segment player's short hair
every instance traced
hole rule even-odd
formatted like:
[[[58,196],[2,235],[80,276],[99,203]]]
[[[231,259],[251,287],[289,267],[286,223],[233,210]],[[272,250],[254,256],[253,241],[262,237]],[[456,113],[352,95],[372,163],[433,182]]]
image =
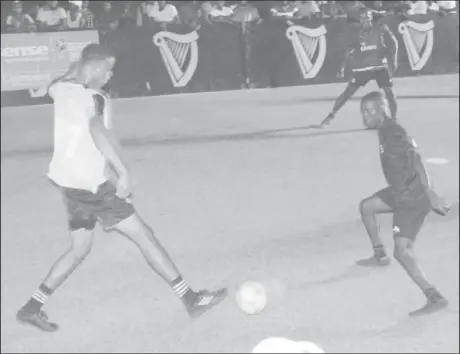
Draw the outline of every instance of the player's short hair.
[[[80,60],[84,63],[94,61],[103,61],[111,58],[115,58],[115,54],[108,48],[99,44],[95,43],[91,43],[84,47],[81,53]]]
[[[361,101],[361,105],[362,104],[366,102],[369,102],[382,103],[386,101],[385,95],[381,92],[377,91],[373,91],[369,93],[362,97]]]

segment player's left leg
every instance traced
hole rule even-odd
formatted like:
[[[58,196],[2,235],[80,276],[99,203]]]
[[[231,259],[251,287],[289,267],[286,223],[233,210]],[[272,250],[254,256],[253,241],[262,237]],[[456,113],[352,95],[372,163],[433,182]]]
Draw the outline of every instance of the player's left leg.
[[[361,202],[359,207],[362,221],[365,227],[373,248],[374,253],[371,257],[357,261],[357,264],[363,266],[384,266],[388,265],[390,261],[387,255],[387,253],[380,236],[379,224],[377,220],[377,214],[392,213],[394,204],[392,188],[388,187],[382,190],[381,190],[370,197],[365,199]]]
[[[393,90],[393,81],[389,70],[385,68],[380,70],[376,72],[376,77],[375,77],[378,87],[383,90],[387,98],[390,109],[391,114],[393,119],[396,119],[397,111],[397,101],[396,96]]]
[[[432,284],[428,280],[421,267],[414,250],[414,244],[416,237],[420,230],[425,218],[430,208],[420,205],[412,208],[399,209],[395,211],[394,217],[393,228],[395,243],[394,256],[417,286],[421,289],[427,298],[427,302],[425,306],[417,310],[410,313],[411,316],[418,316],[431,313],[441,309],[447,306],[448,302]]]
[[[117,197],[115,188],[110,184],[106,184],[103,188],[104,198],[104,202],[97,214],[101,222],[106,229],[112,229],[117,231],[127,237],[135,244],[136,244],[150,267],[165,280],[185,306],[190,316],[196,318],[222,301],[227,295],[227,289],[223,288],[213,291],[203,290],[194,292],[183,278],[176,266],[160,242],[155,236],[153,230],[137,214],[132,204]]]

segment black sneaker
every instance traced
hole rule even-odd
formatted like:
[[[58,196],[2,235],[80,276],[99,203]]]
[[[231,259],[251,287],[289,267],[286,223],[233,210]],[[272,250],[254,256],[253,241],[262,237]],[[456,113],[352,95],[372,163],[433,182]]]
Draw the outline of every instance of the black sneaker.
[[[226,288],[222,288],[214,291],[203,290],[197,291],[197,297],[194,303],[187,305],[187,310],[191,318],[197,318],[210,309],[217,305],[226,298],[228,294],[228,290]]]
[[[58,330],[59,326],[55,323],[49,321],[47,315],[44,311],[34,312],[34,313],[26,311],[22,307],[18,312],[16,316],[17,320],[22,324],[26,324],[34,326],[46,332],[54,332]]]
[[[438,311],[448,306],[448,301],[442,296],[438,296],[434,297],[428,298],[426,305],[419,309],[411,312],[408,314],[413,317],[427,315]]]

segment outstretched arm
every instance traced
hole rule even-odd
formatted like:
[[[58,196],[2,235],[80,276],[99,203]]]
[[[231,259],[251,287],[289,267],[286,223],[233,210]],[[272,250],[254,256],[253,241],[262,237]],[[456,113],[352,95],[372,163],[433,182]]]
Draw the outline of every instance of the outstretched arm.
[[[396,72],[396,71],[398,67],[398,58],[399,44],[397,39],[395,35],[394,35],[386,24],[383,24],[382,27],[383,33],[386,33],[390,38],[392,40],[394,49],[393,58],[394,71]]]

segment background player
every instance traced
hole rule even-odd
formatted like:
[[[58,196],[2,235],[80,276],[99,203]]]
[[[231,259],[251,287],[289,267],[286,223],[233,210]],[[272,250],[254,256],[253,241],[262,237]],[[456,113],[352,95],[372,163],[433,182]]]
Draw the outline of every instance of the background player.
[[[335,103],[331,113],[323,120],[319,127],[327,127],[335,117],[335,115],[356,92],[360,87],[365,86],[370,80],[375,80],[380,88],[384,91],[389,102],[392,117],[396,117],[397,105],[396,98],[392,89],[393,84],[392,77],[388,64],[389,57],[391,57],[394,71],[397,71],[398,41],[386,24],[372,24],[372,13],[367,9],[360,10],[360,28],[358,32],[353,31],[351,37],[351,44],[339,73],[340,78],[344,76],[344,70],[348,63],[351,66],[352,76],[345,91],[339,96]],[[394,51],[391,56],[385,44],[384,34],[387,34],[391,39],[393,43]]]
[[[106,100],[100,95],[100,90],[111,78],[115,58],[98,46],[92,48],[92,57],[80,61],[76,67],[76,80],[55,82],[50,88],[49,92],[54,101],[54,151],[48,175],[51,180],[61,191],[66,204],[71,241],[70,248],[57,260],[36,292],[17,313],[17,318],[20,322],[33,325],[45,331],[57,331],[58,325],[48,320],[48,316],[41,310],[45,302],[85,258],[91,250],[94,230],[98,221],[108,230],[113,229],[126,236],[137,245],[150,266],[167,282],[182,301],[191,317],[197,317],[217,304],[227,296],[227,290],[208,291],[204,290],[196,292],[189,287],[160,243],[155,237],[151,228],[141,219],[128,199],[131,195],[128,171],[122,159],[120,146],[112,131],[105,126],[104,115]],[[115,184],[111,183],[107,175],[108,165],[116,177]]]
[[[402,126],[389,116],[389,110],[388,103],[381,92],[372,92],[363,97],[361,104],[361,110],[363,118],[368,126],[378,129],[381,163],[384,175],[389,186],[361,202],[360,207],[361,216],[374,250],[374,255],[370,258],[358,261],[359,266],[384,266],[389,264],[389,259],[379,235],[379,230],[375,214],[388,213],[393,213],[393,231],[395,244],[394,253],[395,258],[424,293],[427,298],[427,305],[409,314],[414,315],[423,315],[441,309],[449,303],[427,279],[420,266],[413,249],[415,240],[427,214],[432,210],[441,215],[446,215],[450,207],[433,191],[429,177],[415,143]]]

